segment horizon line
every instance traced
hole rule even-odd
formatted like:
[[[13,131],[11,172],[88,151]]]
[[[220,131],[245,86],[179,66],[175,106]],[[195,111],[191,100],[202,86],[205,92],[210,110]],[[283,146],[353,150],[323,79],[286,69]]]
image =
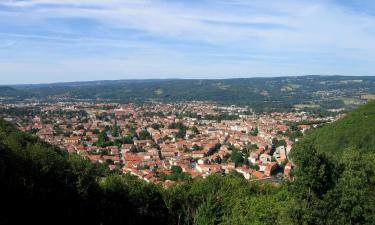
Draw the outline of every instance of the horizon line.
[[[86,83],[103,82],[126,81],[155,81],[178,80],[228,80],[251,79],[264,79],[277,78],[300,77],[359,77],[375,77],[375,75],[351,75],[331,74],[307,74],[303,75],[284,75],[276,76],[278,75],[262,76],[241,77],[225,78],[142,78],[117,79],[99,80],[91,80],[61,81],[41,83],[26,83],[0,84],[0,87],[9,86],[24,86],[45,85],[68,84],[79,83]]]

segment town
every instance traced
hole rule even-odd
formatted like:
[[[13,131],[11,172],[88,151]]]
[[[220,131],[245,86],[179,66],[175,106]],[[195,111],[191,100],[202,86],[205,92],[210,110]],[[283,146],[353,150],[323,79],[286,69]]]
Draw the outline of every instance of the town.
[[[285,113],[276,112],[270,113],[255,113],[249,108],[233,106],[219,106],[211,102],[185,102],[169,104],[154,102],[139,104],[96,103],[84,102],[73,102],[47,103],[28,103],[6,104],[1,105],[2,116],[7,120],[17,125],[21,130],[33,133],[50,144],[57,146],[73,154],[78,154],[88,159],[94,163],[100,163],[109,167],[110,171],[117,171],[121,173],[130,173],[148,182],[159,183],[167,185],[197,177],[205,177],[213,173],[218,173],[224,175],[234,173],[241,175],[246,179],[268,182],[278,182],[289,177],[293,167],[293,162],[288,158],[293,144],[309,130],[338,119],[342,114],[332,117],[321,117],[301,111]]]

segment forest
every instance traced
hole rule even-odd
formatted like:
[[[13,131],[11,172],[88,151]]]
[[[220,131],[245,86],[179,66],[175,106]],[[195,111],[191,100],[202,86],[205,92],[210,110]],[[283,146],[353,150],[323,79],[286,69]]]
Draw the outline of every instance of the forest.
[[[372,102],[348,114],[345,118],[311,132],[294,146],[291,159],[295,165],[291,179],[279,184],[270,184],[245,180],[240,174],[233,172],[225,175],[215,174],[203,179],[191,179],[166,187],[143,181],[134,176],[110,171],[102,164],[95,164],[75,154],[68,154],[63,150],[46,143],[31,135],[18,130],[10,123],[0,120],[0,196],[2,208],[0,215],[0,224],[170,224],[286,224],[373,224],[375,213],[375,162],[374,127],[370,125],[375,123],[375,103]]]

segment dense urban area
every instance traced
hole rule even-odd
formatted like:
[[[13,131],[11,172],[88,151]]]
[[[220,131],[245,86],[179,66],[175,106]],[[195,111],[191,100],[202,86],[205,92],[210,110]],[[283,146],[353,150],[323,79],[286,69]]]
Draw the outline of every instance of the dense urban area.
[[[42,139],[71,153],[78,154],[89,159],[94,163],[98,162],[107,165],[110,170],[117,170],[123,173],[131,173],[148,182],[169,184],[197,177],[205,177],[213,173],[223,174],[235,171],[241,174],[247,179],[277,182],[284,178],[289,177],[293,164],[288,158],[292,145],[308,130],[336,120],[341,114],[335,117],[318,117],[301,111],[292,113],[255,113],[249,108],[243,108],[234,106],[220,107],[213,103],[203,102],[188,102],[176,104],[151,103],[145,104],[97,104],[81,102],[79,103],[25,103],[2,105],[1,110],[9,115],[3,115],[5,119],[17,125],[21,130],[33,133]]]

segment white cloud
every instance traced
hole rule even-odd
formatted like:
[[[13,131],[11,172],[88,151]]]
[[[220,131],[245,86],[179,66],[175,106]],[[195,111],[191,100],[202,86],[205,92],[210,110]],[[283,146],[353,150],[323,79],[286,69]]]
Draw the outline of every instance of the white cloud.
[[[12,9],[0,11],[0,27],[10,23],[19,30],[6,31],[0,28],[0,38],[23,40],[20,45],[25,46],[24,54],[28,57],[42,58],[57,55],[52,62],[58,64],[57,68],[67,68],[67,73],[88,74],[110,73],[115,74],[140,74],[144,76],[151,74],[211,75],[224,76],[224,74],[244,75],[253,74],[269,75],[273,74],[278,75],[314,73],[346,73],[353,74],[358,72],[370,74],[375,68],[375,17],[343,6],[329,0],[310,1],[306,0],[231,0],[173,1],[150,0],[24,0],[0,0],[0,5]],[[64,19],[86,18],[96,22],[94,29],[102,31],[100,37],[92,36],[76,27],[65,27],[60,24],[52,23],[51,19]],[[123,55],[106,55],[107,59],[97,60],[104,55],[64,55],[61,51],[70,50],[78,54],[97,49],[109,48],[112,50],[123,49]],[[53,68],[42,70],[43,64],[27,64],[35,74],[52,74]],[[46,32],[32,33],[25,28],[36,28]],[[11,73],[16,73],[17,68],[3,65]],[[341,59],[343,66],[336,65]]]
[[[326,1],[313,2],[309,1],[225,1],[212,9],[208,6],[215,5],[215,1],[210,1],[212,5],[202,4],[194,7],[189,4],[177,4],[173,2],[153,1],[90,0],[30,0],[28,1],[8,1],[2,4],[17,7],[31,7],[30,11],[23,12],[25,16],[19,18],[38,17],[43,19],[56,18],[86,18],[93,19],[113,28],[134,29],[150,35],[155,35],[164,37],[199,41],[216,44],[233,44],[238,41],[240,45],[253,47],[253,43],[275,48],[298,46],[305,48],[311,46],[311,49],[315,49],[317,45],[331,45],[344,48],[375,48],[373,40],[375,27],[373,16],[345,12],[339,7]],[[45,7],[46,4],[57,6],[55,7]]]

